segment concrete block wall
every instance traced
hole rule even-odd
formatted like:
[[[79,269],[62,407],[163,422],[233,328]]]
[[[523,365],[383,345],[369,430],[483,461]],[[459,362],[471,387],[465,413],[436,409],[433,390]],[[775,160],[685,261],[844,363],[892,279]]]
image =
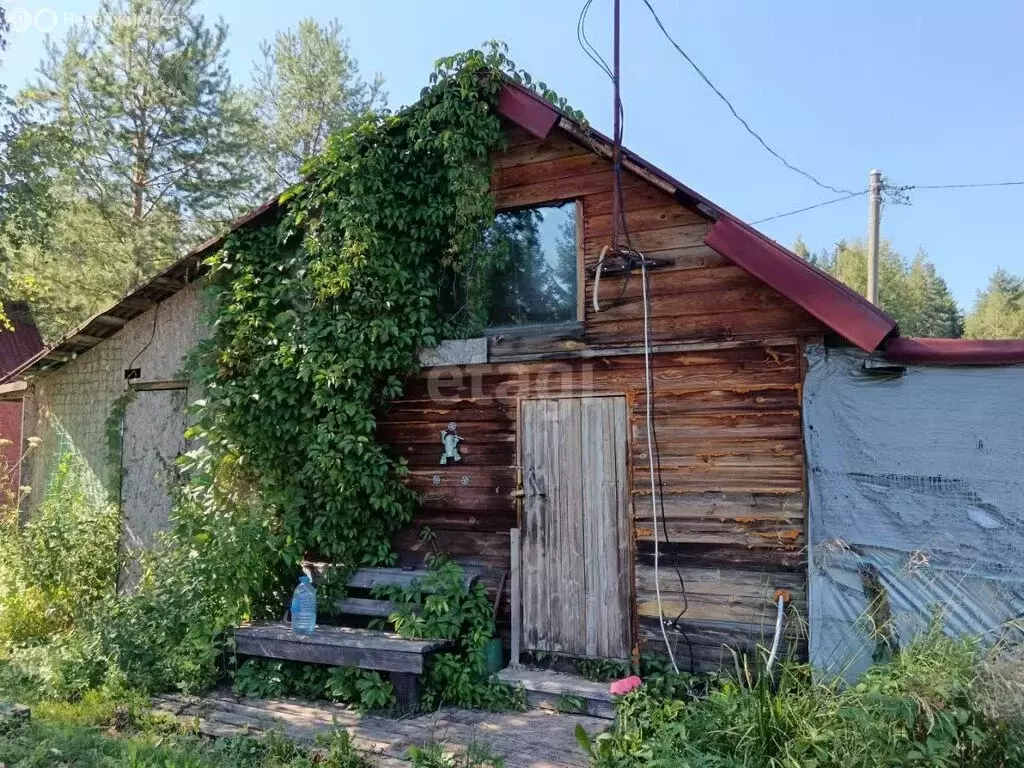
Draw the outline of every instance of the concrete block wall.
[[[117,402],[129,389],[123,373],[126,368],[139,368],[141,375],[137,382],[165,381],[183,378],[182,370],[188,353],[205,334],[203,322],[203,285],[197,281],[147,312],[128,322],[118,333],[55,370],[32,378],[26,404],[25,437],[39,436],[43,443],[29,459],[23,479],[32,489],[22,504],[25,509],[31,509],[41,501],[64,443],[84,459],[96,481],[109,490],[119,475],[119,467],[112,461],[108,431],[109,420]]]

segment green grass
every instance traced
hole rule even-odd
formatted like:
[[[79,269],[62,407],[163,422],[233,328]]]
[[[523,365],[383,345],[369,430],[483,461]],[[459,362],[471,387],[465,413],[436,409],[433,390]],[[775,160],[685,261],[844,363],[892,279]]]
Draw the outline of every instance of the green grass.
[[[0,728],[0,765],[9,768],[115,768],[304,768],[315,765],[324,768],[370,768],[375,764],[355,749],[344,730],[329,734],[315,749],[300,745],[276,733],[260,738],[238,737],[215,739],[203,737],[171,716],[151,714],[146,698],[124,692],[90,691],[75,703],[35,700],[31,692],[13,685],[0,666],[0,698],[32,702],[32,716],[28,722]]]
[[[599,768],[873,768],[880,766],[935,768],[1024,768],[1024,721],[1018,715],[997,716],[984,680],[990,659],[973,641],[948,638],[936,630],[900,651],[889,663],[874,666],[853,684],[816,681],[807,665],[785,662],[774,680],[744,668],[695,697],[680,698],[660,696],[657,686],[645,685],[618,702],[617,721],[613,730],[592,739],[578,731],[578,738]],[[1000,680],[1005,679],[1005,668],[999,668]]]

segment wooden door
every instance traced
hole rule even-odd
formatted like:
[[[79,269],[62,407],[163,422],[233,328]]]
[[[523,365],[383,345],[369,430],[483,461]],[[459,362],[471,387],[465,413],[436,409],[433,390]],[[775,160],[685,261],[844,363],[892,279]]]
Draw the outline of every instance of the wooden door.
[[[171,489],[178,478],[175,462],[185,449],[184,433],[186,426],[187,390],[183,389],[138,391],[126,406],[123,417],[121,483],[121,501],[122,529],[121,544],[124,566],[119,582],[120,589],[127,592],[134,591],[141,573],[139,558],[143,551],[152,549],[160,532],[168,529],[173,501]]]
[[[528,649],[580,656],[627,659],[630,651],[630,585],[626,399],[612,396],[526,400],[521,403],[520,446],[525,492],[522,528],[522,574],[523,644]]]

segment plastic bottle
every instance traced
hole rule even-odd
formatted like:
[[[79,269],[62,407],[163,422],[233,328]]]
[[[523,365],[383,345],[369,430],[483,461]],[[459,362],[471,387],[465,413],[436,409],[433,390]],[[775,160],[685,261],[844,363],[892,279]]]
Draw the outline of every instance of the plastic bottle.
[[[292,631],[299,634],[312,635],[315,629],[316,623],[316,591],[308,576],[304,575],[299,578],[299,583],[293,593],[291,608]]]

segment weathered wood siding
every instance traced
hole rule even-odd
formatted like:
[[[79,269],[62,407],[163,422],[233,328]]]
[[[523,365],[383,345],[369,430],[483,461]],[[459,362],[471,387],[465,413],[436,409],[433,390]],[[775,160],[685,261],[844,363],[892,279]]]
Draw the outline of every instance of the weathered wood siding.
[[[748,644],[772,624],[774,591],[789,589],[800,612],[805,604],[803,457],[800,404],[802,343],[825,332],[810,315],[703,244],[708,221],[650,183],[625,173],[624,201],[631,242],[651,257],[672,264],[651,272],[655,428],[668,545],[662,540],[659,573],[664,612],[672,620],[680,613],[685,636],[669,633],[684,666],[691,650],[697,666],[713,666],[726,659],[721,643]],[[514,500],[518,399],[527,396],[608,393],[625,395],[631,423],[630,458],[637,641],[644,647],[664,646],[657,621],[643,351],[643,313],[640,275],[635,273],[619,305],[597,314],[589,304],[592,279],[588,272],[583,338],[553,338],[545,341],[491,338],[489,364],[427,369],[408,383],[405,396],[380,418],[380,436],[410,462],[411,484],[423,498],[413,526],[396,541],[404,562],[416,562],[433,549],[451,552],[464,562],[507,570],[510,528],[517,524]],[[611,236],[612,174],[609,163],[557,131],[543,142],[510,128],[508,151],[496,156],[493,186],[500,207],[580,199],[584,263],[591,268]],[[463,462],[440,468],[440,432],[450,420],[459,424]],[[603,278],[599,291],[607,303],[621,291],[621,277]],[[423,525],[434,530],[434,541],[419,540]]]

